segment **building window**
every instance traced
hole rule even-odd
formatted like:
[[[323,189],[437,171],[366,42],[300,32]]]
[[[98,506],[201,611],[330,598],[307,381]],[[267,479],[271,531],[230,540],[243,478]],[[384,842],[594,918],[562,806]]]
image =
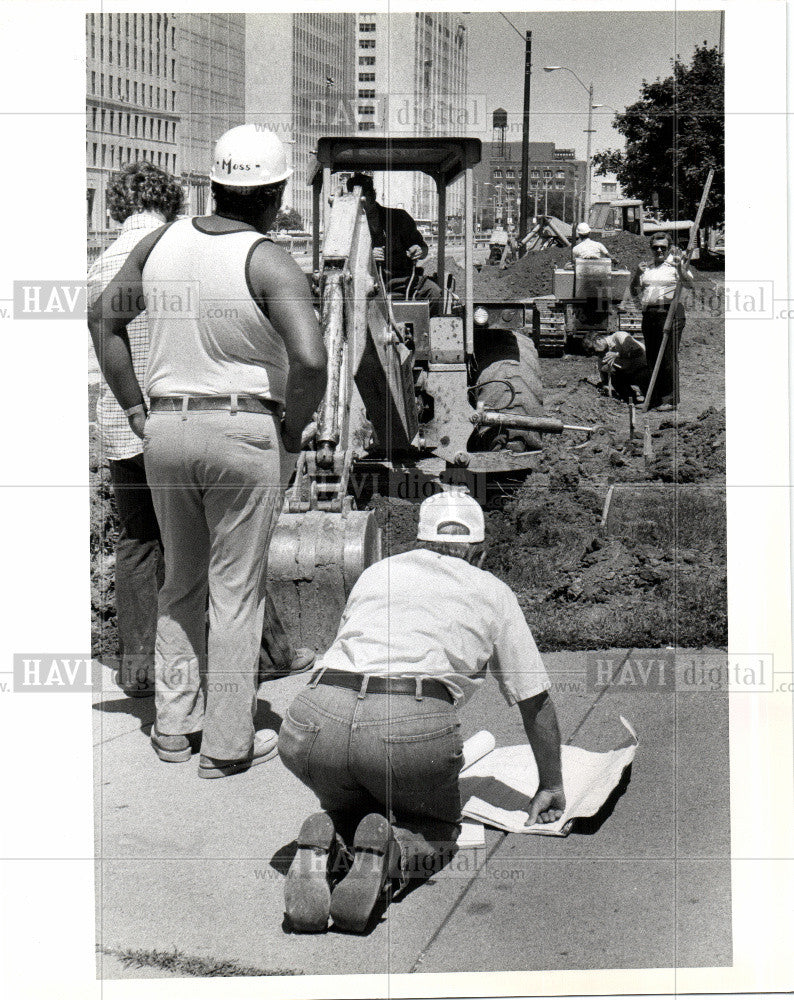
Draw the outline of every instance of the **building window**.
[[[359,66],[375,66],[375,56],[360,56],[358,60]]]
[[[564,179],[567,173],[563,170],[558,170],[556,173],[556,177],[559,179]]]
[[[358,89],[358,98],[375,98],[375,89]]]
[[[370,49],[375,48],[375,39],[359,39],[359,49]]]
[[[544,178],[551,178],[552,176],[552,171],[549,169],[545,169],[544,168],[543,173]]]
[[[515,171],[512,169],[507,169],[505,172],[505,176],[508,178],[514,178],[515,176]]]
[[[367,73],[359,73],[358,78],[359,82],[375,82],[375,73],[365,72]]]
[[[503,175],[501,169],[494,169],[493,172],[493,178],[497,179],[501,179]]]
[[[358,114],[374,115],[375,109],[373,105],[358,105]]]
[[[565,182],[564,180],[562,181],[558,181],[556,182],[556,186],[558,190],[562,190],[565,189]]]
[[[360,32],[374,32],[376,29],[376,24],[371,22],[366,22],[359,25]]]
[[[363,121],[358,123],[358,130],[360,131],[375,130],[375,123],[372,121]]]

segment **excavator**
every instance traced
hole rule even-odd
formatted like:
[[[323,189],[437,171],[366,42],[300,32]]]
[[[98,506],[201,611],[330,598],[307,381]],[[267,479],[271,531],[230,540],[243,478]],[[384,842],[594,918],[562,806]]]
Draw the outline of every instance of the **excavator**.
[[[320,319],[328,355],[327,391],[315,418],[316,429],[300,456],[271,545],[268,566],[268,592],[283,627],[293,644],[322,651],[333,641],[348,594],[363,570],[382,556],[381,530],[373,510],[363,509],[374,491],[387,496],[402,495],[425,496],[445,485],[478,490],[486,477],[529,472],[539,461],[542,433],[561,433],[562,422],[543,417],[541,377],[537,352],[532,340],[532,306],[519,302],[475,302],[473,292],[473,168],[481,159],[481,141],[472,138],[438,137],[375,138],[331,136],[318,139],[313,177],[313,264]],[[391,288],[373,259],[371,239],[359,188],[330,197],[334,175],[359,171],[396,171],[422,172],[436,183],[438,207],[437,283],[445,291],[441,315],[430,316],[429,302],[410,298],[410,288]],[[454,277],[446,274],[446,225],[449,186],[462,178],[465,255],[461,290],[457,293]]]

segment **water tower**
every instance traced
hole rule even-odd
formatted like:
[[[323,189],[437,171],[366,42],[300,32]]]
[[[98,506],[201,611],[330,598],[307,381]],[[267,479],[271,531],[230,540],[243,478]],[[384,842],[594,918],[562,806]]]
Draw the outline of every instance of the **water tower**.
[[[505,150],[505,135],[507,128],[507,111],[502,108],[498,108],[493,112],[492,121],[492,140],[496,146],[496,151],[499,158],[504,158]]]

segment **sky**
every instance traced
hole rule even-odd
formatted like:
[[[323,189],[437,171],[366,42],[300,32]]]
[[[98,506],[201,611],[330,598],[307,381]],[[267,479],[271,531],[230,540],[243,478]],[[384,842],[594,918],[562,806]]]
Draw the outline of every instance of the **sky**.
[[[561,148],[574,148],[579,159],[585,157],[588,97],[586,92],[568,72],[544,73],[543,65],[564,65],[576,72],[585,85],[594,84],[595,102],[611,106],[594,112],[593,151],[622,147],[622,136],[611,127],[615,109],[621,110],[638,99],[642,81],[670,75],[671,61],[677,54],[688,63],[698,43],[719,44],[719,16],[716,11],[597,12],[583,11],[543,13],[510,12],[504,16],[494,12],[465,14],[468,33],[468,90],[482,118],[483,129],[474,128],[469,132],[485,141],[492,139],[491,114],[499,106],[509,111],[510,138],[520,140],[523,99],[524,31],[533,31],[530,137],[531,141],[553,141]],[[274,59],[270,15],[247,18],[249,73],[253,72],[252,59]]]
[[[714,46],[719,42],[719,15],[715,12],[664,12],[642,13],[615,12],[525,13],[513,11],[505,14],[521,34],[532,30],[532,71],[530,97],[530,141],[553,141],[561,148],[575,148],[580,159],[585,155],[588,97],[586,91],[568,72],[543,72],[543,65],[563,65],[576,72],[585,85],[594,84],[594,101],[621,110],[638,99],[642,81],[670,75],[671,61],[677,54],[688,63],[697,45],[705,41]],[[483,94],[487,111],[486,129],[478,135],[483,140],[491,139],[490,116],[495,107],[503,107],[510,113],[508,124],[515,130],[507,136],[520,141],[523,101],[524,41],[499,13],[474,13],[466,15],[469,35],[469,94]],[[622,137],[610,126],[615,114],[607,108],[594,111],[593,151],[622,147]]]

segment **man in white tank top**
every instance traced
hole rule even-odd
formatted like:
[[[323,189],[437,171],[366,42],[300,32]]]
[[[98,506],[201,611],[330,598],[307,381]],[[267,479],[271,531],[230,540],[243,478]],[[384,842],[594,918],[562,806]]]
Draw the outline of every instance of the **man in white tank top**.
[[[144,444],[144,459],[165,549],[166,577],[160,596],[156,650],[156,719],[151,742],[161,761],[189,761],[195,734],[201,733],[200,776],[222,778],[275,756],[277,735],[269,730],[255,733],[256,682],[264,614],[267,552],[304,429],[322,399],[326,381],[326,355],[307,280],[289,254],[262,236],[272,228],[290,172],[283,145],[272,132],[250,124],[227,131],[216,146],[211,176],[215,215],[175,221],[141,240],[89,314],[89,325],[107,382]],[[152,406],[149,414],[131,362],[125,327],[146,306],[149,319],[150,348],[145,387]],[[209,633],[205,642],[205,610],[209,597]],[[206,670],[206,692],[200,681]]]

